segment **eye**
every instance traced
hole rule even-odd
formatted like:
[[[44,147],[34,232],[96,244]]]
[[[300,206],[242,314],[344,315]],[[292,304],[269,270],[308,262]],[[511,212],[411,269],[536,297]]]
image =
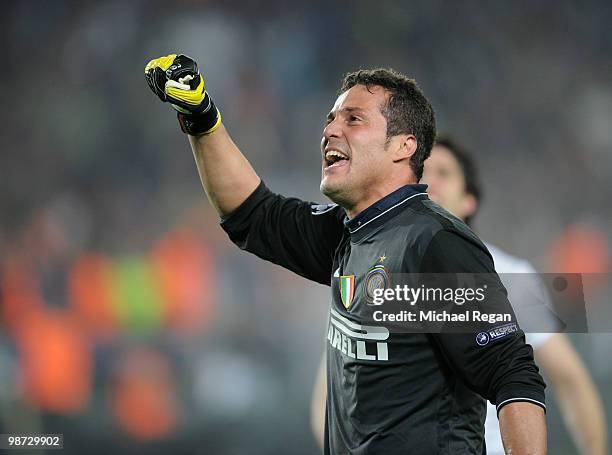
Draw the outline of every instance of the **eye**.
[[[349,118],[349,122],[354,122],[361,121],[361,118],[355,115],[350,115]]]

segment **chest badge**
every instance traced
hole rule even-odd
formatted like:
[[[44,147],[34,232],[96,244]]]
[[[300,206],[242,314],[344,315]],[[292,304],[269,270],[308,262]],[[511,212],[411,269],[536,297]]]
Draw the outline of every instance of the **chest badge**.
[[[339,284],[340,286],[340,293],[342,301],[347,310],[350,306],[354,297],[354,293],[355,275],[350,275],[348,276],[340,276],[340,280]]]
[[[386,253],[379,257],[377,262],[373,267],[369,269],[364,279],[364,283],[363,288],[367,303],[371,305],[376,305],[374,302],[374,294],[377,289],[388,289],[391,285],[391,281],[389,271],[384,264],[387,259]]]
[[[374,302],[374,294],[377,289],[387,289],[391,287],[391,281],[388,269],[383,265],[379,263],[370,269],[365,276],[363,287],[367,303],[371,305],[376,305]]]

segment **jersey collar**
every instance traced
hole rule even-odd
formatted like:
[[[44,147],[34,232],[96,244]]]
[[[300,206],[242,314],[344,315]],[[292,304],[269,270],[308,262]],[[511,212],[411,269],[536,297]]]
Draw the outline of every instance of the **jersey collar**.
[[[404,202],[417,196],[426,195],[427,184],[411,184],[404,186],[384,197],[367,208],[351,219],[345,218],[344,223],[351,234],[361,230],[367,230],[366,226],[386,213],[391,211],[397,207],[402,206]]]

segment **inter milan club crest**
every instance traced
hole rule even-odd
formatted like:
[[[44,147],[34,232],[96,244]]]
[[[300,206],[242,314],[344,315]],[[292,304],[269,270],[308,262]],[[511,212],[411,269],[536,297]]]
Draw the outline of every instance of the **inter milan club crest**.
[[[355,278],[354,274],[349,276],[340,276],[340,292],[342,301],[346,309],[350,308],[354,295],[354,288]]]
[[[366,300],[369,305],[374,305],[374,291],[377,289],[386,289],[390,287],[391,283],[390,277],[387,268],[380,263],[370,269],[366,275],[363,283]],[[379,261],[379,262],[383,262],[386,257],[382,256]]]

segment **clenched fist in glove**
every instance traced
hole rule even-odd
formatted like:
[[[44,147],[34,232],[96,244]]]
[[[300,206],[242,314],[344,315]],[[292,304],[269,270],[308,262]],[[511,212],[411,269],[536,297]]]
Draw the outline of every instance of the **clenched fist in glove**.
[[[221,115],[209,95],[204,89],[204,79],[200,73],[196,61],[185,55],[170,54],[166,56],[151,60],[145,67],[145,76],[150,89],[164,102],[169,102],[178,112],[179,123],[183,132],[195,136],[213,133],[221,123]]]

